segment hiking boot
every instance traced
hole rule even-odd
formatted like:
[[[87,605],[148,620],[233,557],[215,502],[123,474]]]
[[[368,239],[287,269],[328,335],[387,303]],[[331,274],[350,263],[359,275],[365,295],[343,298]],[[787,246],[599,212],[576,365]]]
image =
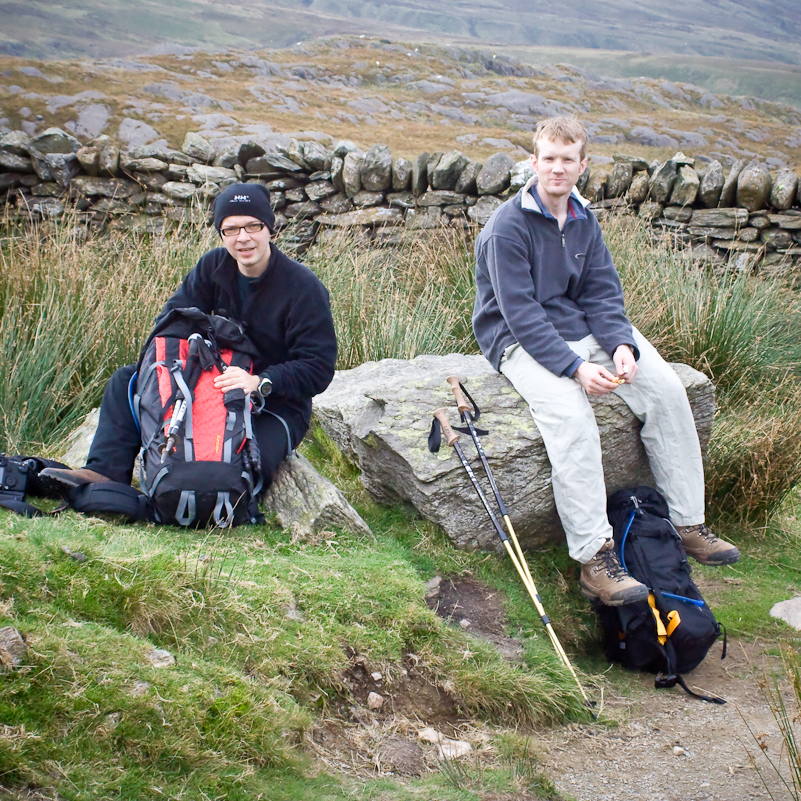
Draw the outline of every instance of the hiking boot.
[[[681,539],[683,547],[688,555],[693,557],[699,563],[711,566],[719,566],[732,564],[738,561],[740,557],[740,552],[735,546],[715,536],[704,523],[690,526],[677,526],[676,529]]]
[[[46,468],[39,473],[39,480],[45,486],[50,485],[55,491],[63,493],[80,486],[91,483],[104,483],[112,481],[108,477],[88,468],[75,469],[61,468]]]
[[[631,577],[621,565],[612,540],[608,540],[589,562],[582,565],[580,576],[580,585],[583,594],[590,598],[597,598],[601,603],[611,606],[618,606],[645,600],[648,596],[648,587]]]

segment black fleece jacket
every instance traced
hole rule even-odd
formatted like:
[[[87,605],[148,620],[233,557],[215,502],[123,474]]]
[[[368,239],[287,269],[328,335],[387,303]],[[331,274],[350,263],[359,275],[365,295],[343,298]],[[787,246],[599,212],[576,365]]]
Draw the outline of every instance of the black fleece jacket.
[[[309,426],[313,396],[325,390],[333,378],[337,351],[337,345],[327,290],[311,270],[282,253],[271,243],[271,255],[265,272],[251,284],[249,293],[244,303],[240,300],[237,263],[224,248],[217,248],[204,255],[166,304],[159,318],[174,308],[196,307],[206,313],[214,313],[234,319],[241,323],[261,355],[254,365],[254,372],[269,374],[273,387],[264,407],[285,419],[292,433],[293,445],[298,445]]]

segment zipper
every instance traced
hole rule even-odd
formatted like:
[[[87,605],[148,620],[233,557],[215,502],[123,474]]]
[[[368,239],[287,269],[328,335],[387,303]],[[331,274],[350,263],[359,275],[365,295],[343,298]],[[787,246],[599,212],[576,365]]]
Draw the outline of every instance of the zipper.
[[[565,236],[563,230],[561,233],[561,242],[563,250],[566,246],[565,241]]]

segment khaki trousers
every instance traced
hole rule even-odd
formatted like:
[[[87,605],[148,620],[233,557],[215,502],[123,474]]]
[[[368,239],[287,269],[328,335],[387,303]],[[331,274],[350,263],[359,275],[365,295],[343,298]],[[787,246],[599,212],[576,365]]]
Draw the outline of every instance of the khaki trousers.
[[[499,368],[527,403],[541,434],[552,468],[552,482],[556,505],[566,536],[571,557],[583,563],[590,560],[612,533],[606,514],[606,493],[598,428],[589,400],[576,379],[557,376],[534,360],[523,348],[516,344],[506,349]],[[704,479],[701,452],[694,421],[685,390],[676,374],[644,337],[634,328],[635,341],[640,352],[637,376],[632,384],[625,384],[614,390],[642,423],[641,436],[658,489],[666,498],[673,523],[676,527],[704,522]],[[602,365],[612,373],[616,372],[612,359],[592,335],[568,344],[582,359]]]

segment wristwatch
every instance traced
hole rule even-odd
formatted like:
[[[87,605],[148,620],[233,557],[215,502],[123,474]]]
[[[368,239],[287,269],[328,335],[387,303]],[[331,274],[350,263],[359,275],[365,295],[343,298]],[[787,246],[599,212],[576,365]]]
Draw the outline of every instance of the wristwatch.
[[[262,398],[266,399],[271,393],[273,385],[271,380],[267,374],[262,374],[258,385],[257,392]]]

